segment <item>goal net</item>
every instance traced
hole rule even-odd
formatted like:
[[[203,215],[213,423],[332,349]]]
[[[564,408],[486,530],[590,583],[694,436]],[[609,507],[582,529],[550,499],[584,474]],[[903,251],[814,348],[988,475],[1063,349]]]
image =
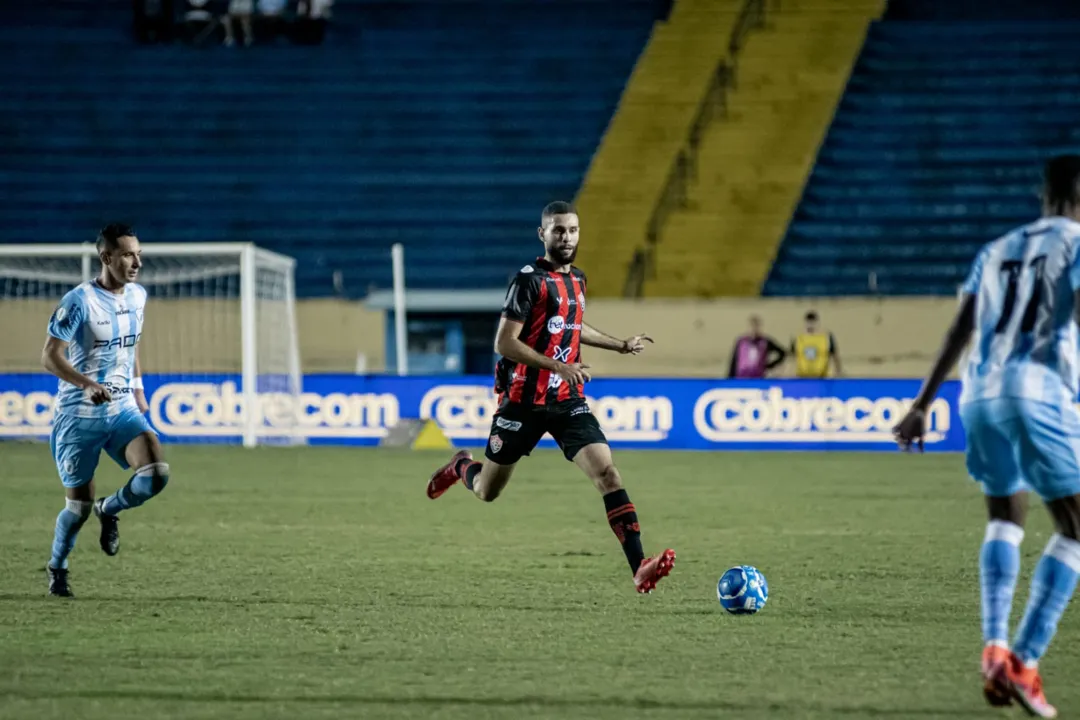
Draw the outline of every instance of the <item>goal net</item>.
[[[140,366],[145,379],[151,422],[159,432],[174,442],[242,442],[246,446],[303,442],[298,423],[301,379],[295,308],[294,259],[244,243],[142,244],[142,265],[137,282],[147,288],[148,298],[142,335],[138,341]],[[49,318],[65,292],[97,275],[101,267],[93,244],[71,245],[0,245],[0,312],[4,329],[0,352],[0,373],[5,379],[0,387],[0,437],[39,437],[48,435],[56,379],[43,374],[40,357]]]

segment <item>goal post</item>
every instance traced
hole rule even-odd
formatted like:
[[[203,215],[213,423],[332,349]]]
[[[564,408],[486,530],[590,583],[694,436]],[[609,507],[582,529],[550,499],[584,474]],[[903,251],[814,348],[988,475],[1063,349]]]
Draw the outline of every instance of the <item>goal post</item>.
[[[142,265],[137,282],[148,290],[145,325],[138,341],[142,372],[157,383],[147,393],[154,425],[175,440],[191,442],[241,442],[246,446],[302,442],[298,412],[302,381],[295,299],[295,259],[246,243],[142,243]],[[100,268],[94,243],[76,244],[0,244],[0,312],[6,336],[0,347],[0,373],[39,373],[41,349],[48,320],[59,299],[72,288],[95,277]]]

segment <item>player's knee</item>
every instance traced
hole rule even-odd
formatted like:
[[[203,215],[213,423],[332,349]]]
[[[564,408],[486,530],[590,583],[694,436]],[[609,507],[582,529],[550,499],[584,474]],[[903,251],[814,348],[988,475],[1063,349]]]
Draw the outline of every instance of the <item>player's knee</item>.
[[[622,489],[621,477],[616,467],[612,464],[608,464],[598,473],[595,479],[595,483],[597,488],[601,493],[605,494]]]
[[[1080,497],[1074,497],[1061,504],[1053,513],[1056,529],[1059,534],[1072,540],[1080,541]]]
[[[85,501],[68,498],[66,501],[66,510],[78,516],[78,522],[80,526],[87,520],[92,513],[93,501]]]
[[[485,502],[492,502],[501,494],[501,488],[496,484],[474,484],[474,493],[477,498]]]
[[[151,493],[155,495],[159,494],[168,484],[170,473],[170,469],[168,463],[162,462],[156,462],[139,468],[136,472],[137,475],[144,475],[150,477],[150,483]]]

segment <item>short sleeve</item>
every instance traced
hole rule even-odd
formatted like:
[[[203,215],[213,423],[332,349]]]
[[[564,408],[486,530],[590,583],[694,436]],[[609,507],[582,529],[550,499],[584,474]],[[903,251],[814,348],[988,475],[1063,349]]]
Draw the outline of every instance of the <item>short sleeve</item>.
[[[529,317],[538,297],[539,275],[522,272],[515,277],[507,292],[503,307],[502,316],[510,320],[524,323]]]
[[[987,252],[984,247],[977,255],[971,267],[967,277],[961,288],[961,294],[978,295],[983,269]]]
[[[80,291],[74,290],[66,294],[54,311],[49,321],[48,328],[48,334],[66,342],[70,342],[81,325],[86,315],[84,300]]]

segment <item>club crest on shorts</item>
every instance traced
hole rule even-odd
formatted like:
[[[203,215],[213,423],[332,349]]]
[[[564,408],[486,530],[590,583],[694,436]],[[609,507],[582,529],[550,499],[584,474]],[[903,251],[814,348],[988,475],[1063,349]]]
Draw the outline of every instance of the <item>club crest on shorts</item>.
[[[64,461],[63,465],[63,469],[64,473],[68,475],[72,475],[76,472],[77,468],[77,463],[75,459],[68,458]]]
[[[503,445],[503,440],[498,434],[494,434],[490,436],[489,443],[490,448],[492,452],[496,454],[502,449]]]

